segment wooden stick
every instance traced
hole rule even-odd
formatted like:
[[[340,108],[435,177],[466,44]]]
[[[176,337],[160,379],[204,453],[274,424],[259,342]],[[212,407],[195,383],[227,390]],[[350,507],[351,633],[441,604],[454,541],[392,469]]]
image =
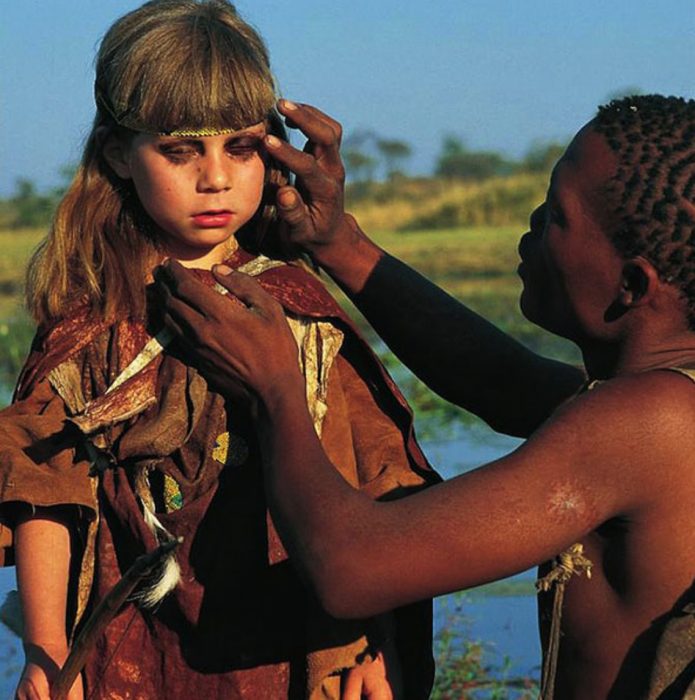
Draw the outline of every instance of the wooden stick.
[[[180,544],[181,538],[164,543],[151,552],[139,556],[118,582],[96,607],[77,637],[65,662],[51,687],[51,700],[66,700],[69,691],[85,664],[90,651],[99,636],[143,578],[150,574]]]

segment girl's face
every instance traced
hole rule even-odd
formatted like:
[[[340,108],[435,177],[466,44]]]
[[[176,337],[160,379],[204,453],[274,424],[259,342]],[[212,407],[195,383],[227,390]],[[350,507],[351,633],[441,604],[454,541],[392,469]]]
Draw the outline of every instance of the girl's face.
[[[131,179],[141,204],[158,227],[165,253],[189,266],[207,267],[224,259],[230,250],[230,238],[251,219],[259,207],[264,186],[265,166],[261,141],[266,132],[265,124],[261,123],[230,134],[200,137],[174,137],[137,133],[115,161],[109,160],[120,177]]]

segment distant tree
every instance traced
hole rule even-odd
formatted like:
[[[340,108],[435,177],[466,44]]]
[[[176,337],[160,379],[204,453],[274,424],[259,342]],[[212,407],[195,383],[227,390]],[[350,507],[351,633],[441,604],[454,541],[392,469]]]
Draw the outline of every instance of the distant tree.
[[[437,159],[435,169],[435,175],[443,177],[467,179],[472,180],[483,180],[498,175],[509,174],[513,168],[511,163],[499,153],[490,151],[476,151],[469,149],[461,139],[452,135],[444,136],[441,151]]]
[[[373,142],[378,138],[375,132],[369,129],[364,129],[364,128],[352,130],[343,140],[343,148],[354,148],[360,150],[368,149]]]
[[[71,183],[78,169],[78,164],[74,163],[71,163],[64,165],[59,169],[59,172],[61,183],[51,192],[56,201],[56,204],[63,197]]]
[[[39,194],[33,181],[25,178],[18,178],[15,185],[15,192],[10,200],[14,213],[12,220],[13,228],[45,226],[50,220],[56,203],[52,196]]]
[[[347,135],[343,141],[341,152],[346,172],[347,179],[355,183],[370,183],[374,181],[378,162],[376,157],[369,151],[373,151],[376,134],[370,130],[358,129]]]
[[[534,140],[526,152],[520,164],[520,169],[527,172],[540,173],[544,173],[549,172],[557,161],[564,153],[566,146],[556,141]]]
[[[354,147],[343,148],[342,155],[347,177],[354,182],[373,182],[377,164],[377,159]]]
[[[393,180],[396,177],[404,174],[403,163],[406,160],[412,155],[412,148],[408,143],[399,140],[378,138],[375,143],[378,152],[383,159],[386,175],[389,180]]]

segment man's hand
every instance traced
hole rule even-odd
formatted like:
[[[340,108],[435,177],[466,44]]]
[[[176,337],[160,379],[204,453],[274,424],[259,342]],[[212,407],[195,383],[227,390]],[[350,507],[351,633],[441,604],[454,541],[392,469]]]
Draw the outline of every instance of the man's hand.
[[[344,189],[345,173],[339,151],[342,129],[340,124],[314,107],[298,104],[285,100],[279,100],[278,109],[285,116],[288,127],[299,128],[307,138],[303,151],[297,150],[288,143],[270,135],[266,137],[266,145],[270,154],[296,174],[296,187],[286,186],[279,189],[277,195],[278,214],[288,224],[288,234],[291,241],[312,253],[318,251],[333,240],[342,223],[344,215]]]
[[[286,186],[277,191],[277,207],[280,218],[287,224],[286,235],[291,243],[304,249],[319,264],[348,289],[359,289],[364,283],[366,277],[383,253],[361,231],[352,217],[344,212],[344,189],[345,173],[339,150],[343,130],[339,123],[312,106],[279,100],[278,107],[288,126],[299,129],[308,139],[302,151],[271,135],[266,136],[265,143],[269,154],[296,174],[296,187]]]
[[[256,281],[223,265],[213,268],[214,277],[232,294],[226,297],[200,282],[182,266],[174,261],[169,261],[154,272],[164,314],[164,324],[175,333],[184,351],[191,354],[187,360],[192,362],[212,385],[225,396],[246,399],[254,395],[263,398],[278,387],[285,387],[294,382],[303,388],[303,378],[299,369],[297,346],[280,304],[264,291]]]

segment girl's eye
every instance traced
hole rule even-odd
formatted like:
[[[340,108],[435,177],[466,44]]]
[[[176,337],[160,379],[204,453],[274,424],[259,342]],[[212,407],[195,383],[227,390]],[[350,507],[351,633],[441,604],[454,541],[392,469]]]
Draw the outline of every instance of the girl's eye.
[[[197,151],[193,148],[182,144],[180,145],[172,145],[162,146],[160,150],[164,156],[175,162],[181,162],[195,155]]]
[[[233,141],[227,144],[227,151],[231,156],[240,158],[244,160],[251,158],[258,153],[261,145],[260,139],[254,138],[242,139]]]

